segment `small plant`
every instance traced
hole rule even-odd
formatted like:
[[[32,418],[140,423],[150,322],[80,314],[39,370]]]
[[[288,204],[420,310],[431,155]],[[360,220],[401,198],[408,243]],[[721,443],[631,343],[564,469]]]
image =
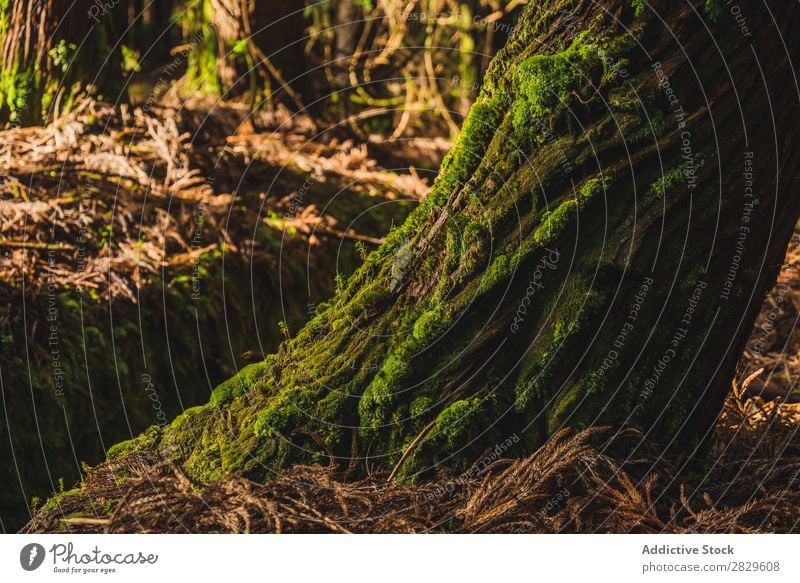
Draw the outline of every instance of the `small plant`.
[[[64,74],[66,73],[74,57],[77,46],[73,43],[67,43],[62,38],[56,46],[48,51],[48,54],[53,61],[53,65],[60,70]]]
[[[284,337],[288,339],[290,336],[288,325],[285,320],[282,320],[278,322],[278,326],[281,333]]]
[[[122,63],[122,69],[126,72],[137,72],[141,70],[141,66],[139,62],[139,52],[124,45],[121,45]]]

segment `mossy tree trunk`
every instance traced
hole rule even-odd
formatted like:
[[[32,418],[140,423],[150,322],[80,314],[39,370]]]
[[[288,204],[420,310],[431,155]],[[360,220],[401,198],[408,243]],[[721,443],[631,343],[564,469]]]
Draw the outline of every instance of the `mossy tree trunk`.
[[[218,388],[209,404],[186,412],[166,429],[151,431],[111,453],[115,455],[149,446],[183,463],[192,476],[209,480],[235,471],[262,480],[287,464],[332,459],[358,473],[385,467],[406,478],[439,470],[459,472],[497,444],[515,444],[505,454],[530,452],[563,426],[636,424],[661,446],[692,455],[706,439],[729,389],[736,363],[766,292],[772,286],[800,210],[800,199],[793,190],[799,174],[798,89],[789,57],[800,51],[800,6],[793,0],[746,6],[747,29],[717,2],[657,1],[652,2],[551,0],[528,4],[514,37],[491,65],[483,88],[426,202],[372,254],[329,303],[317,306],[315,318],[283,344],[279,352]]]
[[[114,42],[109,43],[108,26],[111,16],[90,10],[94,4],[88,0],[46,0],[34,2],[23,0],[0,0],[0,117],[0,121],[19,124],[39,123],[54,111],[67,107],[76,93],[83,90],[87,84],[92,84],[101,91],[109,88],[106,82],[118,79],[118,48],[112,49]]]

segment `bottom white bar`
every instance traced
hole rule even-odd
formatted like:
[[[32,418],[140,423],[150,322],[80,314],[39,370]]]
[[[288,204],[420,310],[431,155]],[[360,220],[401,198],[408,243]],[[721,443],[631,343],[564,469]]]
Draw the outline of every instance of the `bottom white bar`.
[[[109,535],[0,535],[0,582],[92,579],[117,582],[166,581],[173,579],[208,581],[245,581],[238,577],[257,577],[259,581],[315,581],[333,583],[440,581],[444,582],[539,581],[555,580],[601,582],[704,580],[709,581],[799,581],[798,537],[782,535],[496,535],[487,536],[455,535],[405,536],[399,535]]]

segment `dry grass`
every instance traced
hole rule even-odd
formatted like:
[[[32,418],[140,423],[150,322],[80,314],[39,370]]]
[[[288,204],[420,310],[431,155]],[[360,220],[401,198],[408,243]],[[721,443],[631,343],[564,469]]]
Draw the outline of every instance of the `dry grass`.
[[[360,482],[346,482],[332,467],[295,467],[263,485],[236,477],[206,486],[195,484],[172,462],[155,463],[138,455],[110,465],[102,465],[89,474],[82,490],[61,497],[56,505],[38,513],[26,532],[69,531],[73,532],[314,533],[329,532],[388,533],[453,532],[484,533],[627,532],[715,533],[794,532],[798,530],[800,443],[795,430],[780,434],[781,453],[773,452],[777,426],[768,422],[741,425],[726,453],[720,456],[699,483],[677,482],[670,462],[649,451],[638,432],[596,428],[577,433],[564,431],[527,459],[498,461],[474,478],[409,486],[389,483],[380,474]],[[772,418],[787,421],[799,412],[794,406],[776,408]],[[622,462],[620,453],[638,448],[640,455]],[[120,476],[128,476],[120,486]]]
[[[379,243],[377,239],[343,228],[331,213],[321,214],[314,196],[326,202],[333,193],[344,191],[354,200],[363,195],[393,200],[401,196],[422,199],[430,186],[414,172],[389,172],[381,168],[365,146],[354,147],[353,141],[315,134],[310,118],[295,116],[280,108],[259,118],[258,129],[236,105],[216,103],[166,104],[150,110],[118,108],[86,99],[68,115],[45,127],[23,127],[0,132],[0,275],[0,282],[16,286],[25,284],[31,293],[46,285],[88,291],[101,298],[123,298],[136,303],[137,290],[160,277],[162,268],[191,268],[202,253],[224,252],[269,265],[278,262],[271,245],[252,237],[257,225],[297,235],[298,247],[318,244],[323,236],[337,241],[343,238]],[[305,195],[301,213],[288,213],[301,185],[308,180],[314,183],[313,195]],[[198,229],[198,217],[202,217],[203,245],[192,244]],[[259,200],[242,200],[241,196],[268,187]]]

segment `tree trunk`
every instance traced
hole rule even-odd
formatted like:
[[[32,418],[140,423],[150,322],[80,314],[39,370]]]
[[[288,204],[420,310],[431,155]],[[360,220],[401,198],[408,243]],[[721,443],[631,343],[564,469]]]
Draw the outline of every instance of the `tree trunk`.
[[[356,5],[355,0],[341,0],[335,5],[334,30],[334,44],[335,48],[332,66],[336,72],[334,80],[337,88],[346,88],[349,84],[348,68],[357,48],[359,28],[365,17],[361,7]]]
[[[280,65],[291,65],[292,77],[303,72],[303,39],[305,27],[301,0],[277,3],[272,2],[261,5],[243,0],[198,0],[193,6],[188,28],[189,36],[196,45],[189,60],[187,74],[192,89],[220,95],[228,99],[238,96],[248,91],[254,104],[259,106],[263,100],[271,101],[274,93],[283,99],[302,107],[299,97],[292,86],[287,84]]]
[[[115,76],[107,74],[108,67],[117,65],[117,51],[112,51],[108,42],[103,18],[111,18],[106,14],[100,14],[100,8],[90,1],[46,0],[34,2],[23,0],[7,0],[0,4],[0,46],[2,50],[0,57],[0,121],[10,121],[17,124],[38,123],[54,111],[67,107],[76,92],[84,88],[71,86],[80,79],[106,90],[104,81]]]
[[[359,473],[383,467],[406,479],[435,469],[458,472],[499,444],[516,444],[505,454],[528,454],[564,426],[636,424],[660,446],[692,456],[708,438],[763,298],[774,282],[800,210],[800,200],[791,188],[798,177],[798,90],[789,56],[800,51],[800,6],[793,0],[746,6],[746,28],[724,4],[665,0],[645,3],[551,0],[528,4],[511,41],[493,62],[482,91],[426,202],[363,265],[328,304],[316,306],[316,317],[263,363],[250,367],[217,389],[210,404],[186,412],[164,431],[154,429],[111,452],[116,456],[135,448],[152,447],[179,461],[198,479],[218,478],[232,471],[260,479],[289,464],[332,460]]]

